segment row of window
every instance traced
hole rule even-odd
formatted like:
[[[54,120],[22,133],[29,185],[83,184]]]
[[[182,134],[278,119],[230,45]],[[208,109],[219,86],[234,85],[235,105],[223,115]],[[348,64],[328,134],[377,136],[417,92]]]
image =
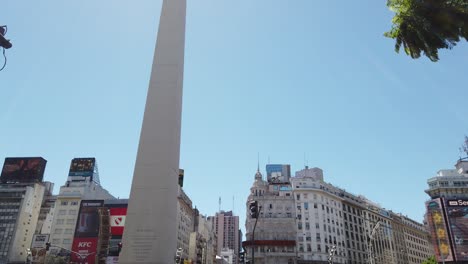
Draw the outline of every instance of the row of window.
[[[73,209],[69,210],[68,211],[68,215],[77,215],[77,210]],[[60,211],[59,209],[58,215],[67,215],[67,210],[63,209],[61,209]]]

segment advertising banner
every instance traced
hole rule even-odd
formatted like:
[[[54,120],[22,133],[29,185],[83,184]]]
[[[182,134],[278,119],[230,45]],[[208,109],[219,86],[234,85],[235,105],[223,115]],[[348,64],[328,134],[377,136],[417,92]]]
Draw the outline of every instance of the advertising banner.
[[[93,176],[96,160],[95,162],[95,158],[74,158],[71,162],[69,173],[69,176],[76,176],[89,177]]]
[[[26,158],[5,158],[5,160],[0,177],[0,181],[3,183],[27,183],[42,182],[47,161],[40,157],[30,157]]]
[[[454,259],[449,240],[447,226],[444,215],[443,204],[441,198],[437,198],[430,201],[426,203],[428,224],[430,229],[432,241],[434,248],[436,256],[438,262],[447,261],[453,261]]]
[[[75,261],[81,263],[94,264],[96,255],[99,232],[100,221],[98,208],[103,207],[104,201],[102,200],[82,200],[79,213],[75,231],[75,235],[72,246],[72,250],[78,253],[73,253],[71,257],[72,261]]]
[[[446,204],[446,213],[449,225],[450,233],[453,244],[453,248],[455,256],[456,261],[468,261],[468,199],[447,199]]]
[[[33,237],[31,247],[31,262],[34,263],[44,263],[47,251],[46,250],[46,243],[48,242],[49,238],[49,234],[34,234]]]
[[[72,262],[80,263],[95,264],[97,246],[98,238],[77,238],[75,237],[73,241],[72,247],[72,251],[77,252],[71,254],[71,258]]]
[[[124,228],[127,210],[127,207],[111,207],[110,209],[109,207],[110,213],[110,217],[111,233],[113,237],[116,236],[122,236]]]
[[[33,237],[32,241],[31,248],[45,248],[47,243],[49,239],[49,234],[34,234]]]

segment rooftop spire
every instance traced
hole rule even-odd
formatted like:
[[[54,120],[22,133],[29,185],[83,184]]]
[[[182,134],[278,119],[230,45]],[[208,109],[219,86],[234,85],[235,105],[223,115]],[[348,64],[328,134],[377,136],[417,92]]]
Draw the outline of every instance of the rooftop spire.
[[[258,154],[257,157],[258,155],[257,160],[258,161],[257,168],[257,172],[260,172],[259,165],[259,152],[256,154]]]

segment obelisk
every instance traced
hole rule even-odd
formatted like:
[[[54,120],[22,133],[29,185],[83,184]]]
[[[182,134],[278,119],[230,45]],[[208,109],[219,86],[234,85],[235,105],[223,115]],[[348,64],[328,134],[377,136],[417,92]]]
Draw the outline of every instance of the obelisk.
[[[179,167],[182,99],[185,36],[186,0],[163,0],[162,8],[151,74],[139,143],[124,230],[122,251],[119,258],[119,264],[126,264],[173,263],[176,250],[177,196],[177,191]]]

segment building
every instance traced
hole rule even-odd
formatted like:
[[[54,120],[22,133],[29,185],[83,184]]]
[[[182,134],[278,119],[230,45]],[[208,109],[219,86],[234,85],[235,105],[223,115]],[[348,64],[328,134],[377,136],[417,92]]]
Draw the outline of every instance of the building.
[[[426,202],[426,219],[428,227],[430,231],[436,257],[439,262],[452,263],[468,263],[468,165],[468,158],[458,159],[454,169],[448,169],[440,170],[435,177],[430,178],[427,182],[429,187],[425,192],[430,196],[430,200]]]
[[[295,202],[290,184],[277,182],[273,184],[263,180],[263,176],[257,168],[254,182],[250,190],[250,193],[247,199],[246,238],[242,245],[245,251],[245,259],[250,260],[254,259],[255,263],[295,263],[297,255],[296,248],[296,217]],[[251,201],[257,201],[260,211],[258,219],[251,217],[250,212],[249,205]]]
[[[297,216],[297,241],[299,262],[320,261],[327,262],[331,249],[334,249],[334,263],[345,263],[346,258],[345,227],[342,199],[336,192],[330,191],[332,187],[323,182],[323,173],[319,168],[309,169],[307,168],[297,173],[291,180]]]
[[[216,252],[219,257],[222,251],[227,252],[231,249],[233,253],[232,262],[231,264],[237,264],[238,258],[238,254],[240,250],[239,239],[239,217],[234,215],[232,211],[220,211],[214,216],[208,218],[212,223],[215,233],[217,237],[217,248]]]
[[[61,187],[56,199],[55,205],[54,216],[50,233],[50,238],[51,248],[48,254],[57,255],[70,256],[70,252],[75,235],[75,230],[77,226],[77,221],[81,203],[82,200],[103,200],[116,199],[111,194],[100,185],[97,163],[95,158],[74,158],[71,163],[66,183]]]
[[[373,263],[400,264],[419,263],[433,255],[428,238],[428,232],[424,230],[423,225],[409,218],[386,209],[360,195],[355,195],[345,190],[324,181],[323,172],[320,168],[306,168],[295,173],[295,177],[291,177],[289,183],[267,182],[262,180],[261,172],[257,171],[254,184],[251,189],[247,205],[251,201],[257,201],[261,208],[254,240],[252,233],[255,220],[251,218],[247,210],[246,233],[247,240],[242,242],[247,254],[246,260],[252,259],[252,245],[255,245],[255,263],[300,263],[309,264],[330,263],[356,264]],[[272,247],[270,241],[262,241],[274,238],[276,244],[280,240],[288,245],[278,251],[278,247]],[[289,225],[280,227],[275,222],[275,218],[285,219],[292,217]],[[275,251],[273,259],[268,259],[271,251]]]
[[[0,263],[25,263],[29,257],[31,253],[30,249],[40,216],[41,208],[47,188],[53,185],[50,183],[43,183],[43,177],[46,164],[46,160],[40,157],[33,157],[31,158],[6,158],[2,170],[0,177]]]
[[[212,222],[208,220],[206,216],[199,214],[198,210],[194,209],[195,213],[194,220],[194,232],[190,233],[189,254],[189,258],[193,263],[206,264],[213,264],[215,260],[217,247],[216,248],[217,237],[212,226]]]
[[[180,186],[178,186],[178,190],[177,215],[177,231],[176,229],[177,236],[177,241],[176,248],[181,250],[181,256],[182,260],[189,260],[190,239],[190,235],[194,230],[194,219],[195,213],[192,207],[192,202],[190,198],[186,194]]]

